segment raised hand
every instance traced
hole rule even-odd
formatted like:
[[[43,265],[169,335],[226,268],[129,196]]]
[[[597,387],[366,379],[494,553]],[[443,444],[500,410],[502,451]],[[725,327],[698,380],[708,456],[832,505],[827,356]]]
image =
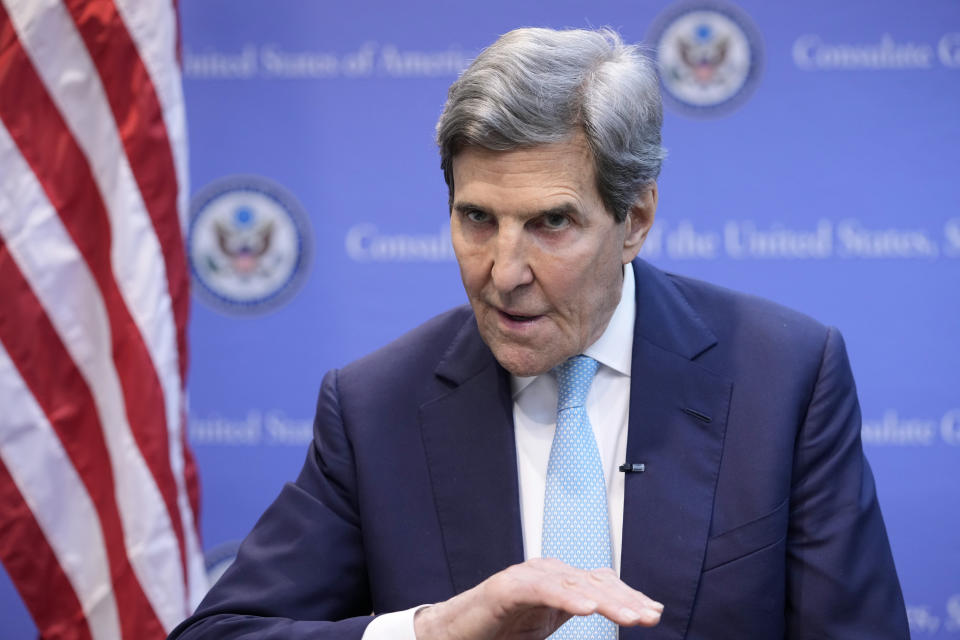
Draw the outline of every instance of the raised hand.
[[[417,640],[543,640],[572,616],[599,613],[621,626],[655,626],[659,621],[664,606],[623,583],[612,569],[580,570],[553,559],[536,558],[508,568],[494,575],[475,587],[447,601],[419,610],[414,618]]]

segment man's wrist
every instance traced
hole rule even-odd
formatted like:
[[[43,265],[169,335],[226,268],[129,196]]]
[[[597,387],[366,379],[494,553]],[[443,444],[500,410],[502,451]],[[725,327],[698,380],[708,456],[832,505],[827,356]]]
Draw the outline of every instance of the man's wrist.
[[[414,618],[418,612],[429,605],[422,605],[405,610],[377,615],[367,627],[361,640],[416,640],[417,636],[414,627]]]
[[[413,625],[416,640],[437,640],[440,636],[438,632],[437,615],[439,613],[437,605],[425,605],[417,610],[414,614],[413,619]]]

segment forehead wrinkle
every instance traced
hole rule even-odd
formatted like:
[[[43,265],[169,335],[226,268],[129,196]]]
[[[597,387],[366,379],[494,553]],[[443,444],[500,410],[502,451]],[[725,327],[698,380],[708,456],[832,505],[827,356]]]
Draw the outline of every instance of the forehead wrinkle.
[[[577,212],[583,213],[597,204],[603,206],[596,191],[595,166],[589,146],[582,133],[578,133],[565,141],[508,150],[493,150],[472,146],[465,147],[453,158],[454,188],[453,209],[463,212],[463,204],[467,202],[486,212],[527,217],[552,212],[562,213]]]
[[[520,176],[524,174],[537,173],[562,177],[571,164],[574,174],[580,182],[593,184],[596,168],[592,150],[582,131],[578,130],[568,138],[558,142],[519,147],[503,150],[496,150],[470,145],[463,147],[452,159],[452,168],[455,175],[458,164],[457,160],[470,155],[480,163],[474,169],[491,171],[502,177]],[[503,171],[503,164],[515,164],[518,168],[508,172]],[[540,171],[540,166],[545,167],[544,171]]]
[[[579,213],[590,204],[583,199],[592,193],[589,188],[574,171],[552,171],[553,175],[547,176],[545,172],[528,172],[504,171],[502,167],[485,166],[481,167],[469,167],[469,173],[458,181],[452,209],[462,212],[467,209],[481,210],[490,213],[515,213],[519,215],[541,215],[549,212],[564,213]]]

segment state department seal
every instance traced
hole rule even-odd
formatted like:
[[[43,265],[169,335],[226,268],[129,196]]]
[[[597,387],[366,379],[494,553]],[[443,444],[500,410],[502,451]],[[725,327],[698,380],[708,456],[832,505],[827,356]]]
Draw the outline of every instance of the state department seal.
[[[309,267],[311,255],[311,235],[308,217],[299,203],[288,191],[273,181],[257,176],[230,176],[207,185],[193,198],[187,242],[187,252],[198,298],[218,310],[235,314],[263,313],[277,308],[292,298],[302,285]]]
[[[684,3],[667,9],[654,21],[647,40],[655,49],[665,100],[670,106],[685,114],[700,117],[711,117],[725,115],[743,103],[755,89],[761,75],[763,62],[762,41],[758,30],[748,16],[736,7],[724,3],[708,2],[704,3]]]

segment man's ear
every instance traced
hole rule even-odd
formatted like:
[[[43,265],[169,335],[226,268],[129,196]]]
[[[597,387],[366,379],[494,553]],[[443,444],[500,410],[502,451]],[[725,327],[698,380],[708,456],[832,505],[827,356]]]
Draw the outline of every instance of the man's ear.
[[[631,207],[624,222],[625,230],[622,261],[626,264],[632,261],[638,254],[654,221],[658,198],[657,183],[653,183],[644,188]]]

